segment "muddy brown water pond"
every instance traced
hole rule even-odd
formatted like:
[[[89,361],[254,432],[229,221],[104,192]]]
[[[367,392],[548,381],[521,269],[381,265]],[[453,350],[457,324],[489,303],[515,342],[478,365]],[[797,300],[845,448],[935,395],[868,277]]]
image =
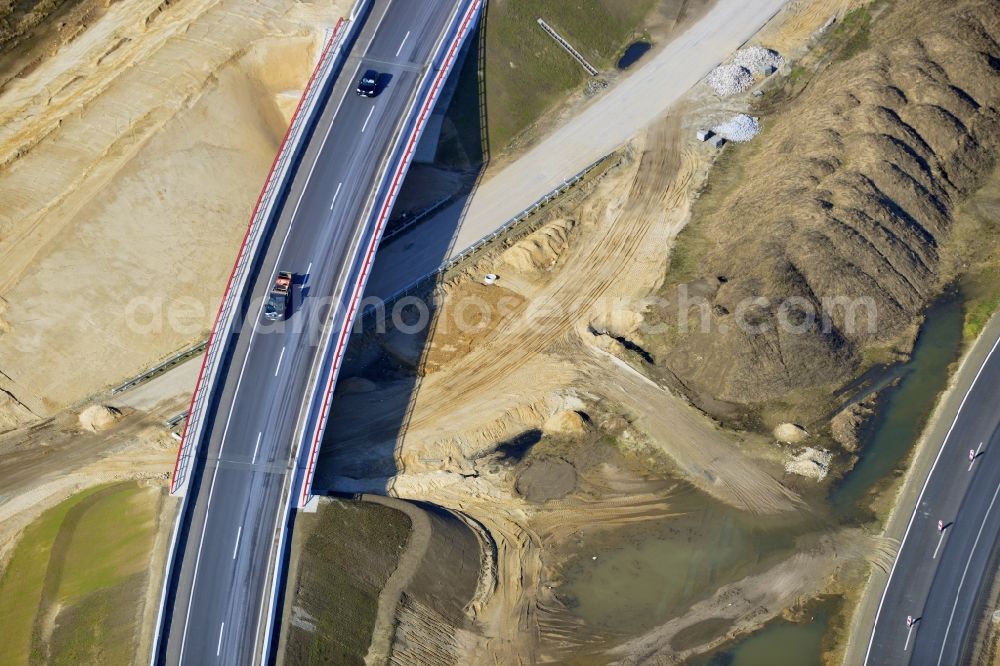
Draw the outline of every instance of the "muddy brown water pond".
[[[687,661],[688,666],[822,666],[821,654],[824,635],[829,621],[836,611],[835,603],[825,602],[813,608],[809,622],[795,623],[782,619],[773,621],[760,630],[746,638],[705,655],[696,657]]]
[[[963,311],[961,295],[952,289],[930,307],[910,360],[884,369],[884,375],[873,379],[884,384],[898,376],[900,381],[882,392],[877,413],[862,435],[862,452],[858,464],[828,495],[826,506],[809,515],[771,517],[751,516],[718,503],[692,487],[681,484],[669,501],[679,515],[623,528],[591,531],[568,545],[558,595],[585,624],[605,634],[634,636],[664,622],[725,584],[764,569],[793,553],[797,537],[835,525],[869,523],[872,516],[861,507],[862,500],[888,480],[908,456],[948,379],[948,367],[960,356]],[[715,661],[697,663],[779,666],[786,663],[800,665],[819,663],[820,645],[831,611],[818,609],[812,621],[804,623],[776,622],[714,654]],[[789,646],[795,646],[793,661],[787,661]]]
[[[797,535],[817,529],[822,524],[818,518],[804,514],[776,516],[753,516],[713,500],[688,484],[678,484],[667,500],[675,515],[621,528],[602,530],[598,527],[580,535],[570,546],[574,554],[562,573],[563,582],[558,589],[558,595],[578,617],[603,634],[633,635],[662,623],[720,586],[778,562],[793,551]]]

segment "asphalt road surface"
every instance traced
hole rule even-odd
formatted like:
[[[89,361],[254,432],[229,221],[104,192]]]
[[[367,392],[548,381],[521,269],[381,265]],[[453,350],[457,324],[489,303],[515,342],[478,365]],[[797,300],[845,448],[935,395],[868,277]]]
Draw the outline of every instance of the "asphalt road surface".
[[[178,551],[168,591],[160,662],[198,665],[215,663],[250,664],[259,662],[270,597],[271,552],[278,520],[282,520],[282,488],[295,466],[291,459],[294,436],[310,373],[316,359],[323,320],[335,305],[334,318],[341,317],[358,272],[354,259],[358,247],[371,238],[364,213],[418,83],[459,4],[458,0],[376,0],[366,15],[306,149],[273,234],[258,277],[249,286],[254,296],[226,349],[228,359],[220,365],[226,379],[208,407],[205,430],[190,485],[189,513],[181,522]],[[261,318],[262,305],[278,269],[295,273],[291,313],[288,321],[272,323]],[[371,100],[353,93],[360,73],[370,68],[381,72],[380,94]]]
[[[919,498],[881,600],[865,663],[872,665],[956,666],[969,662],[983,601],[997,572],[996,552],[1000,533],[1000,351],[997,343],[992,349],[962,405]]]

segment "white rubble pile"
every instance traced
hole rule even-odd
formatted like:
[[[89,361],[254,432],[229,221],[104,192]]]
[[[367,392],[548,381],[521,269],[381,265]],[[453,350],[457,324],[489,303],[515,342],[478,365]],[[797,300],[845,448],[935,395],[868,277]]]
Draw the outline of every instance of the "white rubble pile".
[[[768,66],[772,66],[776,69],[780,69],[784,63],[784,59],[780,54],[773,50],[758,46],[752,46],[741,50],[736,53],[733,59],[733,64],[741,66],[752,72],[760,70]]]
[[[709,75],[707,81],[719,96],[728,96],[744,92],[753,85],[753,76],[749,70],[739,65],[731,64],[717,66]]]
[[[785,473],[796,474],[821,481],[827,475],[833,456],[829,451],[806,447],[800,452],[785,463]]]
[[[729,141],[736,142],[747,142],[753,139],[760,131],[760,124],[758,118],[749,116],[745,114],[739,114],[721,124],[711,128],[714,133],[723,137]]]
[[[721,96],[728,96],[745,92],[754,84],[754,73],[762,70],[768,66],[773,66],[776,70],[784,64],[784,58],[776,51],[758,46],[753,46],[741,50],[736,53],[731,63],[718,66],[709,75],[707,79],[708,84]]]

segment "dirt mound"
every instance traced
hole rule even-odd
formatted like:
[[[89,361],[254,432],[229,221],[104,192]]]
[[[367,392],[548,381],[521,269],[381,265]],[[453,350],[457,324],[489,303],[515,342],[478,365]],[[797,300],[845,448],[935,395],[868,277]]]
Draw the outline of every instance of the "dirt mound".
[[[782,423],[775,427],[773,433],[774,437],[781,442],[790,443],[799,443],[805,440],[810,434],[802,427],[792,423]]]
[[[872,395],[860,402],[850,405],[836,414],[831,421],[831,429],[833,438],[848,451],[854,452],[858,449],[860,442],[860,428],[875,411],[876,396]]]
[[[537,273],[551,270],[568,247],[570,234],[576,223],[573,219],[563,219],[549,223],[520,240],[504,253],[502,260],[503,265],[519,273]]]
[[[571,410],[567,410],[558,412],[545,421],[543,428],[546,433],[554,435],[581,435],[586,433],[589,428],[589,421],[586,416],[578,412]]]
[[[95,432],[109,428],[116,424],[123,417],[123,413],[118,409],[114,407],[103,405],[92,405],[79,414],[79,424],[88,431]]]
[[[686,310],[673,304],[655,309],[673,333],[647,342],[690,393],[747,405],[786,397],[803,388],[841,383],[861,366],[865,348],[890,345],[909,338],[924,306],[952,276],[962,260],[949,245],[954,211],[992,171],[1000,138],[1000,6],[994,0],[967,0],[928,13],[923,3],[913,0],[893,4],[870,28],[869,48],[825,67],[801,90],[789,82],[788,99],[766,123],[759,150],[736,155],[700,202],[674,256],[663,296],[675,303],[678,289],[706,278],[713,287]]]

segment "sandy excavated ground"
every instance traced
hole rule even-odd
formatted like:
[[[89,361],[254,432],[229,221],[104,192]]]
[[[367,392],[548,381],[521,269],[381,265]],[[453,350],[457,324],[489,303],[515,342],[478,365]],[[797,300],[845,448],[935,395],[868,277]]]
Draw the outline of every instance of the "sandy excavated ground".
[[[529,234],[491,248],[459,273],[448,276],[436,295],[436,323],[423,354],[421,337],[392,331],[376,340],[397,365],[414,369],[416,380],[382,369],[342,384],[329,429],[333,433],[318,483],[339,490],[380,492],[439,504],[466,515],[485,532],[496,548],[484,566],[484,587],[468,608],[481,638],[454,645],[458,662],[557,659],[578,642],[577,625],[552,591],[558,568],[545,557],[548,548],[583,525],[610,525],[670,515],[669,497],[643,481],[639,470],[581,475],[571,494],[540,505],[519,495],[516,474],[499,460],[498,445],[536,428],[584,447],[590,431],[614,438],[635,464],[669,460],[669,468],[716,498],[747,511],[767,513],[799,510],[804,503],[787,484],[775,447],[754,436],[723,431],[649,373],[641,351],[629,348],[643,301],[660,285],[673,239],[687,221],[690,204],[704,182],[715,152],[690,140],[699,121],[739,109],[739,101],[713,102],[697,90],[687,103],[617,156],[601,176],[586,184],[542,218]],[[702,652],[729,636],[756,628],[795,601],[822,591],[838,568],[884,555],[885,546],[859,535],[842,535],[820,542],[770,571],[726,587],[682,617],[623,647],[617,654],[671,660],[681,653]],[[849,1],[793,2],[764,32],[763,43],[795,54],[831,16],[853,5]],[[669,639],[686,626],[727,619],[715,637],[678,650]],[[587,414],[577,432],[554,431],[550,425],[573,411]],[[487,272],[500,276],[495,286],[480,283]],[[855,547],[838,551],[831,544],[844,540]]]
[[[185,0],[176,4],[152,0],[125,0],[110,6],[102,17],[23,78],[12,80],[0,94],[0,309],[0,430],[50,414],[138,371],[206,333],[258,191],[312,65],[325,29],[349,8],[348,0],[319,0],[311,4],[281,0]]]
[[[164,493],[175,461],[177,442],[165,429],[163,422],[188,406],[193,379],[190,371],[182,370],[163,375],[132,391],[118,396],[113,405],[117,413],[106,419],[87,418],[92,412],[107,413],[107,408],[98,403],[78,412],[70,410],[19,429],[0,435],[0,573],[4,568],[23,529],[48,509],[76,493],[99,484],[132,479],[161,488]],[[140,643],[135,654],[147,656],[156,616],[167,552],[179,503],[168,498],[162,504],[143,602]],[[178,376],[189,381],[177,381]]]
[[[687,140],[692,131],[679,112],[657,124],[617,158],[606,173],[548,215],[538,228],[510,245],[492,248],[459,275],[450,276],[439,294],[438,320],[422,359],[419,342],[394,330],[379,341],[398,362],[420,366],[416,398],[408,400],[413,381],[398,378],[373,386],[363,381],[345,381],[328,430],[337,434],[319,484],[345,491],[366,490],[433,502],[463,513],[480,525],[495,546],[495,560],[485,563],[483,593],[469,603],[482,639],[463,642],[463,658],[533,661],[557,655],[580,639],[572,637],[574,625],[547,582],[557,574],[544,560],[545,549],[582,525],[601,524],[607,526],[669,515],[669,501],[633,472],[601,473],[582,480],[572,495],[540,505],[518,496],[511,468],[496,464],[496,445],[530,429],[552,430],[552,419],[573,410],[586,412],[590,422],[580,427],[610,434],[639,461],[669,460],[675,472],[718,499],[745,510],[766,513],[798,510],[802,500],[782,482],[780,466],[754,459],[766,444],[755,437],[726,433],[667,388],[644,375],[642,357],[616,340],[630,336],[635,307],[659,284],[672,238],[685,223],[691,198],[705,177],[712,152]],[[790,562],[804,585],[816,560]],[[479,282],[486,272],[500,275],[497,285],[486,287]],[[459,322],[482,324],[462,332]]]
[[[625,155],[578,208],[567,212],[576,218],[556,218],[507,250],[492,251],[446,285],[442,312],[422,366],[423,375],[413,405],[396,404],[409,411],[406,428],[395,456],[406,472],[390,481],[396,491],[407,496],[409,487],[435,486],[462,479],[462,462],[476,459],[500,442],[541,424],[555,412],[596,398],[624,407],[629,423],[674,460],[695,484],[728,503],[754,511],[780,511],[795,508],[796,496],[734,448],[729,435],[623,360],[626,350],[609,337],[592,335],[588,328],[617,330],[616,311],[627,312],[660,277],[665,249],[684,221],[689,190],[696,172],[706,166],[707,150],[696,151],[683,139],[678,115],[656,125],[641,156]],[[344,421],[336,420],[337,450],[360,447],[359,455],[342,454],[350,476],[366,460],[377,459],[396,446],[397,425],[404,415],[386,408],[387,396],[382,390],[345,396]],[[466,334],[457,329],[484,305],[493,321],[482,321]],[[362,420],[348,417],[367,402],[377,405],[378,413]],[[501,275],[495,287],[482,287],[475,279],[486,273]],[[455,469],[421,463],[422,458],[438,460],[443,456],[455,461]],[[405,349],[407,342],[395,331],[386,344]]]
[[[448,281],[439,299],[441,319],[424,358],[414,340],[393,333],[380,342],[400,361],[420,366],[420,388],[410,405],[411,380],[378,380],[378,392],[346,381],[329,431],[338,433],[331,461],[339,476],[319,479],[335,489],[370,489],[447,506],[470,518],[496,550],[484,559],[484,575],[470,608],[476,632],[461,632],[456,654],[528,662],[554,654],[572,641],[572,623],[547,584],[555,575],[544,549],[582,524],[611,525],[670,515],[669,497],[640,470],[612,465],[580,475],[572,492],[540,505],[519,496],[511,467],[496,463],[495,446],[525,430],[540,427],[571,442],[606,433],[623,445],[630,463],[669,468],[725,503],[759,513],[797,511],[803,503],[783,482],[780,458],[761,461],[767,442],[725,432],[645,373],[642,355],[621,345],[638,321],[628,313],[660,284],[672,240],[687,220],[690,201],[706,177],[713,152],[690,141],[694,120],[678,111],[622,152],[603,177],[579,189],[530,235],[507,247],[497,245]],[[11,393],[0,428],[56,410],[113,382],[203,333],[258,188],[272,157],[295,95],[308,73],[321,26],[344,10],[331,4],[204,2],[185,0],[164,10],[126,0],[80,37],[55,58],[1,94],[0,188],[11,205],[0,214],[0,293],[6,306],[0,327],[0,388]],[[6,549],[27,520],[79,487],[126,475],[163,479],[176,449],[159,424],[183,397],[174,390],[157,414],[139,407],[110,431],[83,435],[69,413],[33,430],[10,433],[7,450],[33,451],[0,475],[0,548]],[[190,330],[135,331],[124,325],[132,295],[202,304],[205,313],[187,316]],[[815,592],[816,572],[836,561],[824,550],[782,564],[786,585],[769,597],[776,612],[796,591]],[[791,49],[846,3],[840,0],[799,1],[781,19],[802,21],[773,45]],[[454,325],[463,296],[507,312],[479,330],[459,333]],[[79,302],[91,294],[97,311],[79,318]],[[663,650],[662,635],[650,635],[641,649]],[[588,413],[590,421],[573,430],[572,410]],[[478,283],[486,271],[501,275],[493,288]],[[744,630],[764,620],[751,613],[737,625]],[[721,603],[694,611],[711,618]],[[183,241],[199,233],[197,254]],[[136,211],[149,211],[147,222],[136,224]],[[210,219],[212,234],[199,234]]]
[[[484,637],[466,647],[465,658],[535,661],[573,646],[572,623],[546,581],[557,574],[542,563],[545,549],[584,524],[612,525],[669,515],[669,502],[633,472],[606,472],[589,479],[590,491],[540,506],[518,496],[509,468],[495,464],[496,445],[534,427],[552,430],[551,416],[578,409],[642,459],[666,457],[692,483],[726,503],[755,512],[793,511],[802,506],[796,494],[782,484],[780,467],[760,464],[740,450],[740,442],[637,369],[642,364],[609,335],[592,335],[590,328],[629,332],[613,306],[642,298],[660,277],[665,250],[685,219],[690,190],[703,178],[709,154],[684,140],[680,115],[657,124],[645,139],[628,150],[576,207],[565,203],[541,227],[507,248],[497,247],[445,286],[436,330],[421,365],[423,374],[412,405],[405,400],[411,383],[400,379],[371,391],[351,392],[360,382],[346,382],[328,429],[336,434],[330,466],[338,476],[319,479],[336,490],[385,492],[405,498],[431,501],[471,516],[495,545],[495,561],[485,564],[483,593],[469,604]],[[456,331],[458,321],[474,321],[480,303],[489,306],[492,317],[507,316],[466,334]],[[414,344],[396,331],[382,343],[404,363]],[[501,276],[497,286],[485,287],[476,279],[489,271]]]
[[[187,407],[190,396],[189,383],[177,383],[168,373],[131,392],[121,395],[113,404],[118,413],[116,419],[96,423],[85,415],[101,406],[95,405],[81,411],[83,418],[75,411],[67,411],[29,426],[0,435],[0,571],[22,529],[47,509],[78,491],[103,483],[127,479],[138,479],[165,487],[176,456],[177,442],[164,428],[164,421]]]
[[[60,410],[151,364],[206,333],[261,184],[310,72],[325,29],[349,9],[349,0],[320,0],[316,2],[212,0],[159,1],[123,0],[108,6],[97,21],[87,12],[79,25],[63,25],[59,40],[45,42],[45,58],[38,57],[0,91],[0,313],[0,570],[22,529],[49,507],[84,488],[119,479],[139,479],[165,486],[178,445],[166,432],[162,422],[186,408],[193,385],[192,363],[113,401],[124,417],[108,429],[90,432],[78,420],[79,409]],[[151,571],[161,572],[175,503],[167,501]],[[144,626],[152,626],[159,578],[151,575]]]

